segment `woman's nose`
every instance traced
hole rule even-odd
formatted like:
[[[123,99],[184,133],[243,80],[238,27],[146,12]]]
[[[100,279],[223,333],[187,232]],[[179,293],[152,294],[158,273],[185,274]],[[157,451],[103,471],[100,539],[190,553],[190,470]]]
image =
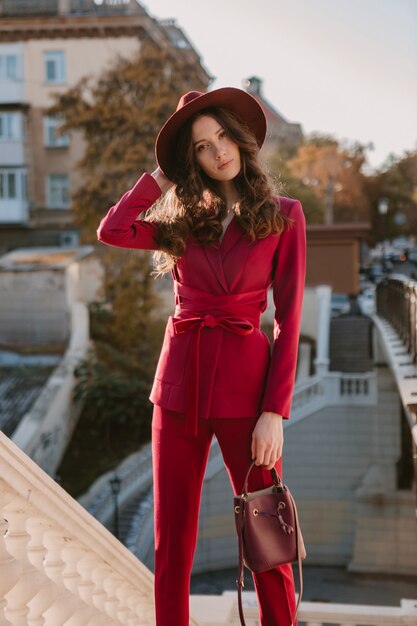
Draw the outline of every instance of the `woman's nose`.
[[[215,147],[215,153],[216,159],[222,158],[223,155],[224,157],[225,151],[225,147],[220,144],[216,146]]]

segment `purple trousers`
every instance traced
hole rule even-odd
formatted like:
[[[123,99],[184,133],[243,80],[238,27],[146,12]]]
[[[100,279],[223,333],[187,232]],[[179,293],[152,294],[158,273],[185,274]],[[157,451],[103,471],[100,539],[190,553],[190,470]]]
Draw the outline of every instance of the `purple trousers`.
[[[189,626],[189,607],[190,579],[197,538],[199,510],[203,481],[213,435],[217,437],[234,494],[241,493],[245,476],[251,462],[251,448],[252,432],[256,423],[256,418],[240,418],[198,419],[198,437],[184,436],[184,415],[153,405],[152,436],[155,547],[154,582],[156,626]],[[285,564],[269,571],[252,574],[258,601],[261,626],[290,626],[296,605],[294,578],[291,564]],[[272,485],[271,472],[261,467],[255,467],[250,474],[248,488],[250,492]],[[282,479],[282,457],[275,466]],[[233,516],[233,504],[231,499],[230,515]],[[236,570],[238,560],[236,540]]]

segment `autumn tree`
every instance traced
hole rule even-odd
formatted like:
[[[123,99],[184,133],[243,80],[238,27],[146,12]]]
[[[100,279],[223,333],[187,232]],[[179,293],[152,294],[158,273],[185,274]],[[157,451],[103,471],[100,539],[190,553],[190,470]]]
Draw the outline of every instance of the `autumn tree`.
[[[288,197],[300,200],[308,223],[320,223],[324,222],[325,209],[324,202],[314,194],[310,187],[301,180],[292,174],[287,162],[288,152],[280,149],[268,157],[267,163],[269,174],[274,182],[279,194]]]
[[[333,222],[369,221],[370,208],[365,185],[365,176],[362,172],[362,167],[366,161],[366,146],[356,143],[348,148],[342,148],[337,140],[328,135],[312,134],[299,148],[296,155],[289,159],[286,163],[290,176],[299,181],[318,199],[324,213],[322,221],[326,221],[326,215],[328,211],[333,214]],[[308,196],[305,210],[308,210]]]
[[[366,181],[366,188],[371,208],[371,218],[374,243],[385,238],[391,238],[401,235],[415,235],[417,231],[417,151],[408,151],[401,157],[390,157],[382,167],[373,175],[368,177]],[[380,215],[378,208],[381,199],[386,199],[388,203],[388,210],[386,215]]]
[[[158,130],[176,107],[181,94],[192,89],[205,90],[202,68],[191,64],[185,50],[158,50],[148,42],[143,42],[139,53],[133,59],[117,58],[112,66],[97,77],[85,77],[63,94],[55,94],[55,102],[47,113],[64,119],[60,133],[81,133],[85,144],[84,154],[77,164],[81,185],[73,192],[71,209],[83,243],[95,243],[105,269],[103,301],[94,303],[90,309],[93,347],[86,360],[80,363],[77,372],[79,379],[77,395],[85,401],[84,419],[95,429],[100,431],[99,446],[106,440],[108,462],[125,455],[141,441],[150,437],[149,404],[147,400],[163,333],[163,325],[152,312],[158,309],[158,300],[154,288],[154,278],[150,276],[151,253],[147,251],[129,250],[98,244],[96,233],[99,222],[109,209],[136,181],[144,171],[151,171],[155,168],[154,145]],[[88,452],[97,466],[92,444]]]

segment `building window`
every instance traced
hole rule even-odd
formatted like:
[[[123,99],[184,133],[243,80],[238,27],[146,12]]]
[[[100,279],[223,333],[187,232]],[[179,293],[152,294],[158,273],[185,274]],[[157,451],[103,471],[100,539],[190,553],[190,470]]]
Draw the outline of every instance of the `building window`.
[[[20,115],[16,113],[6,112],[0,112],[0,141],[4,141],[17,140],[21,139],[21,126],[19,116]]]
[[[44,116],[44,146],[49,147],[67,147],[69,144],[69,137],[67,134],[61,135],[56,135],[56,131],[62,123],[62,119],[55,117],[48,116]]]
[[[0,79],[7,80],[18,80],[18,60],[17,55],[11,54],[4,54],[0,56]]]
[[[68,208],[70,205],[69,180],[68,174],[51,174],[47,176],[47,208]]]
[[[48,83],[66,83],[65,52],[63,51],[45,51],[44,54],[45,80]]]
[[[8,170],[0,170],[0,200],[9,200],[17,198],[17,172]]]

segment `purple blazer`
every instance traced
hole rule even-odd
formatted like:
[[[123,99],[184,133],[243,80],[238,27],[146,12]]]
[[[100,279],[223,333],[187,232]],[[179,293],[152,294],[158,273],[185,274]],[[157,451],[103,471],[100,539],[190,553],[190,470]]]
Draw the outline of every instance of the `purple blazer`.
[[[295,224],[278,235],[272,234],[251,244],[236,220],[232,219],[219,245],[214,248],[200,244],[192,234],[188,238],[185,252],[171,272],[174,283],[175,313],[168,318],[161,350],[149,398],[153,403],[186,414],[189,432],[195,431],[197,413],[204,418],[258,417],[264,411],[272,411],[289,419],[295,379],[306,270],[306,222],[300,201],[278,196],[281,212],[295,219]],[[161,194],[159,186],[150,174],[145,173],[127,193],[112,207],[101,221],[97,231],[99,241],[115,246],[133,249],[155,250],[158,225],[138,218],[139,214],[150,207]],[[261,313],[267,308],[267,292],[271,287],[275,308],[273,346],[259,326]]]

